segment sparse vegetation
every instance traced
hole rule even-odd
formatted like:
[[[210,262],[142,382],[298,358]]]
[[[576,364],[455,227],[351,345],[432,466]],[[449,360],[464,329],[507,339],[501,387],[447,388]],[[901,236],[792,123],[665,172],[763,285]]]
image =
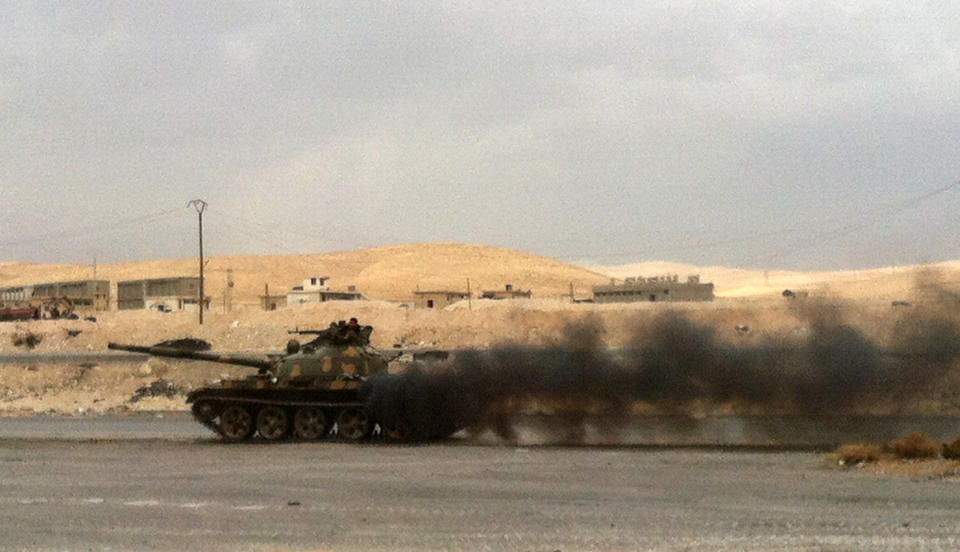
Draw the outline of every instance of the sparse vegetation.
[[[887,448],[896,456],[903,459],[914,459],[935,458],[940,455],[941,444],[924,433],[916,432],[908,435],[901,439],[894,440],[889,443]]]
[[[960,475],[960,437],[942,444],[923,433],[917,432],[892,441],[883,447],[875,444],[846,444],[841,446],[833,453],[826,456],[826,460],[832,465],[843,467],[853,467],[862,468],[871,473],[880,475],[944,479],[948,478],[953,480]]]
[[[941,453],[943,458],[951,460],[960,460],[960,436],[955,439],[943,444]]]
[[[32,349],[37,345],[43,341],[43,335],[27,331],[18,331],[12,335],[11,343],[16,347],[24,347],[28,349]]]
[[[846,444],[840,446],[835,453],[838,464],[847,466],[870,462],[874,462],[880,459],[883,453],[881,446],[874,444]]]
[[[145,398],[154,397],[159,397],[172,398],[184,394],[185,390],[173,382],[168,380],[161,379],[154,381],[147,385],[138,388],[128,402],[137,402]]]

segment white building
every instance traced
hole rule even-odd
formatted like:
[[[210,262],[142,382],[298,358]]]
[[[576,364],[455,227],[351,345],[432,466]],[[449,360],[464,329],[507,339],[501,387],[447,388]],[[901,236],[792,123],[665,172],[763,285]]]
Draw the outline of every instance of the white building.
[[[311,277],[303,280],[302,285],[294,286],[287,294],[287,305],[293,305],[305,303],[319,302],[323,302],[335,300],[359,300],[363,298],[362,294],[356,291],[354,286],[348,286],[348,291],[336,291],[329,288],[326,283],[329,277]]]

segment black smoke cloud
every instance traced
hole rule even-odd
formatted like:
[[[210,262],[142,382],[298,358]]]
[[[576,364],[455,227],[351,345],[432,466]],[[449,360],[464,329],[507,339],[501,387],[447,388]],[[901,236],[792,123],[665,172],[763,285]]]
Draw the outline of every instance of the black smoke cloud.
[[[379,420],[399,420],[412,430],[412,439],[427,440],[446,436],[459,429],[491,430],[506,440],[514,439],[513,420],[520,413],[535,411],[552,413],[550,424],[559,438],[572,441],[583,435],[586,416],[600,413],[612,431],[627,421],[636,404],[669,414],[688,414],[697,409],[728,405],[740,412],[806,414],[842,413],[879,404],[895,409],[909,404],[948,374],[960,351],[960,327],[955,316],[925,313],[907,315],[894,326],[890,348],[882,348],[868,340],[858,329],[845,323],[839,308],[811,303],[802,312],[806,330],[801,336],[772,337],[750,346],[735,346],[721,340],[715,328],[669,310],[650,320],[638,320],[629,346],[611,350],[603,345],[603,325],[597,318],[570,325],[557,343],[537,348],[508,344],[485,350],[460,350],[448,365],[414,364],[403,373],[372,380],[367,404]]]

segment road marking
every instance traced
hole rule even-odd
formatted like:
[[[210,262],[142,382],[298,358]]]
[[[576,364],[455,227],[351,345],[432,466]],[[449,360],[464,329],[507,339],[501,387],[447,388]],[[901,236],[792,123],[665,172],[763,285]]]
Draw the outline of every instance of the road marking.
[[[0,498],[0,503],[4,502],[25,505],[52,504],[57,505],[80,505],[110,507],[122,506],[139,508],[148,507],[195,509],[207,508],[222,509],[229,509],[241,511],[260,511],[282,507],[278,505],[257,504],[233,505],[228,503],[203,501],[189,502],[165,502],[155,499],[125,499],[119,498],[107,499],[102,497],[70,498],[22,497],[10,497],[8,498]],[[319,507],[319,511],[334,511],[340,509],[332,505]],[[284,506],[288,505],[285,501]]]
[[[146,500],[130,501],[122,503],[127,506],[143,507],[144,506],[160,506],[160,501],[149,499],[151,500]]]

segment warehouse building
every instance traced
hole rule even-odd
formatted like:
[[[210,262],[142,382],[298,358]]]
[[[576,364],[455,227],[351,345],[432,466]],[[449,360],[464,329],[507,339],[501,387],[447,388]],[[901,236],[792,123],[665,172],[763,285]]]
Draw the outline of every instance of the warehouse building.
[[[666,276],[627,278],[624,283],[599,286],[593,286],[594,302],[599,303],[632,302],[671,302],[694,301],[712,301],[714,297],[714,283],[701,283],[698,275],[689,276],[686,282],[680,282],[677,275]]]
[[[24,286],[12,286],[0,288],[0,307],[12,306],[28,302],[32,297],[33,288],[32,285],[26,285]]]
[[[200,281],[198,277],[172,277],[150,279],[121,281],[117,283],[117,301],[119,310],[139,309],[158,310],[164,312],[188,310],[196,311],[198,307],[199,285]],[[210,297],[206,296],[204,300],[205,309],[209,309]]]
[[[49,299],[59,299],[66,298],[73,306],[75,310],[84,310],[105,311],[110,309],[110,282],[105,280],[83,280],[12,286],[0,288],[0,306],[8,306],[21,305]]]

